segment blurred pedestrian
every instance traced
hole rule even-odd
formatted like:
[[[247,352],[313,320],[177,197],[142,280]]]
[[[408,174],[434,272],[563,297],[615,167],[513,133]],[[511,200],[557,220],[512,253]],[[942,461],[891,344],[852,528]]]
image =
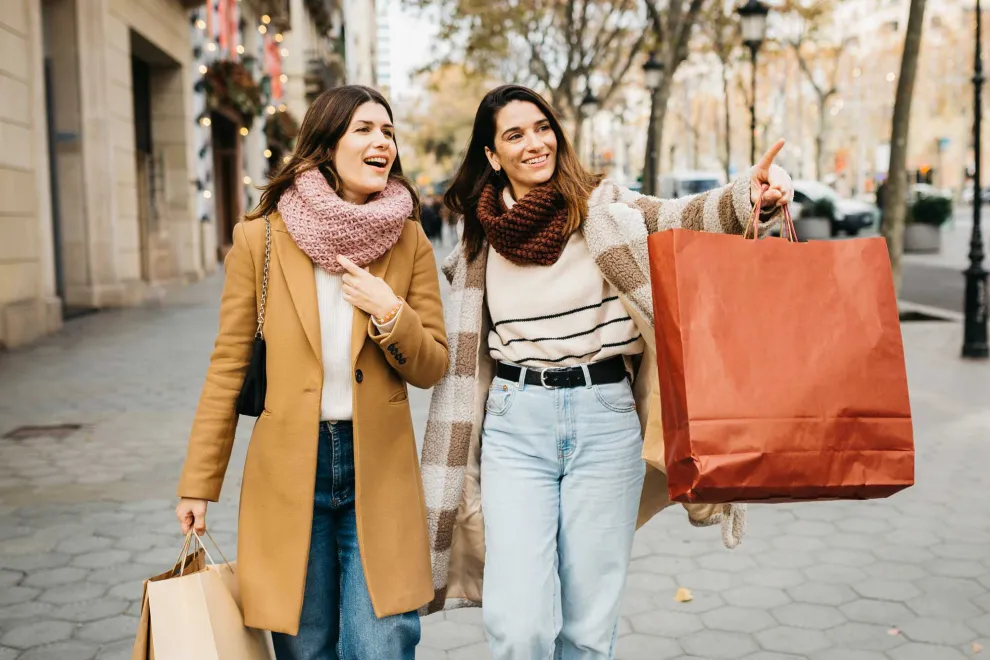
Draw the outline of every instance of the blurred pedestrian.
[[[436,204],[432,197],[427,199],[422,208],[421,214],[421,218],[423,229],[426,235],[434,245],[441,240],[442,226],[441,220],[437,211]]]
[[[276,660],[413,660],[421,630],[416,610],[433,598],[424,499],[405,384],[430,388],[448,368],[448,354],[434,253],[418,221],[418,195],[402,174],[390,107],[377,90],[346,85],[322,93],[307,110],[292,158],[264,190],[259,207],[235,227],[233,247],[227,257],[219,330],[193,426],[178,491],[181,499],[176,511],[183,532],[205,532],[207,504],[218,500],[234,441],[238,395],[249,364],[256,330],[263,333],[267,352],[265,405],[251,435],[241,493],[237,572],[246,625],[272,631]]]
[[[641,457],[643,433],[661,433],[647,245],[648,233],[676,227],[741,235],[761,190],[771,209],[760,218],[763,231],[793,195],[790,177],[772,162],[784,143],[780,141],[745,176],[722,188],[673,202],[642,196],[583,169],[554,111],[536,92],[512,84],[491,91],[480,104],[467,154],[446,196],[447,207],[464,216],[463,241],[444,266],[457,304],[450,331],[453,366],[434,390],[423,454],[437,596],[430,609],[484,604],[483,619],[495,660],[551,658],[566,660],[613,658],[621,598],[635,529],[668,504],[665,476],[647,468]],[[686,505],[694,525],[731,524],[741,509],[736,505]]]

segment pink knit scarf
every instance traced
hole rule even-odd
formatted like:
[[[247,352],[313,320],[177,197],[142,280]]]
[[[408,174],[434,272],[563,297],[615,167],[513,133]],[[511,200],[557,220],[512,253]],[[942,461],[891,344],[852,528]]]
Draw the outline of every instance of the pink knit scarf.
[[[277,206],[291,236],[301,250],[326,271],[339,274],[344,272],[336,257],[342,254],[361,267],[369,265],[390,250],[398,240],[405,222],[412,215],[413,205],[411,194],[400,182],[390,179],[384,191],[373,196],[363,205],[353,204],[342,199],[331,187],[318,169],[312,169],[297,176],[292,186],[282,194]]]

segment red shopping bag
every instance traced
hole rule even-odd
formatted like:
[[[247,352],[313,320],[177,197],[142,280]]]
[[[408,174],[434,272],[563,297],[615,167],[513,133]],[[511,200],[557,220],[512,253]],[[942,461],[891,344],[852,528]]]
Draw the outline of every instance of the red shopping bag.
[[[644,459],[667,472],[669,495],[673,501],[709,503],[883,498],[914,484],[913,432],[899,319],[886,244],[882,238],[796,243],[788,213],[785,222],[788,237],[758,240],[677,229],[650,235],[649,242],[664,442],[644,445]]]

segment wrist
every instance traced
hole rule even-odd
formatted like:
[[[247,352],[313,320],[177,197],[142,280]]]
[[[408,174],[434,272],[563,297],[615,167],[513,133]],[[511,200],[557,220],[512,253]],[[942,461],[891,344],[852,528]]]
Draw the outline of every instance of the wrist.
[[[383,308],[379,308],[373,316],[376,323],[380,325],[383,325],[395,318],[402,306],[402,300],[397,297],[396,296],[391,304]]]

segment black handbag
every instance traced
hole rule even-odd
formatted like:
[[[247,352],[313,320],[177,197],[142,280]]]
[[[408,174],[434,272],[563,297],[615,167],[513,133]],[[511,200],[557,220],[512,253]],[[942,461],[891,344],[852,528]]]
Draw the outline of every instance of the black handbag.
[[[268,286],[271,246],[271,226],[267,215],[264,219],[266,226],[266,240],[265,257],[261,295],[253,351],[236,404],[236,412],[241,415],[254,417],[258,417],[264,410],[265,399],[267,386],[266,367],[266,345],[263,333]]]

